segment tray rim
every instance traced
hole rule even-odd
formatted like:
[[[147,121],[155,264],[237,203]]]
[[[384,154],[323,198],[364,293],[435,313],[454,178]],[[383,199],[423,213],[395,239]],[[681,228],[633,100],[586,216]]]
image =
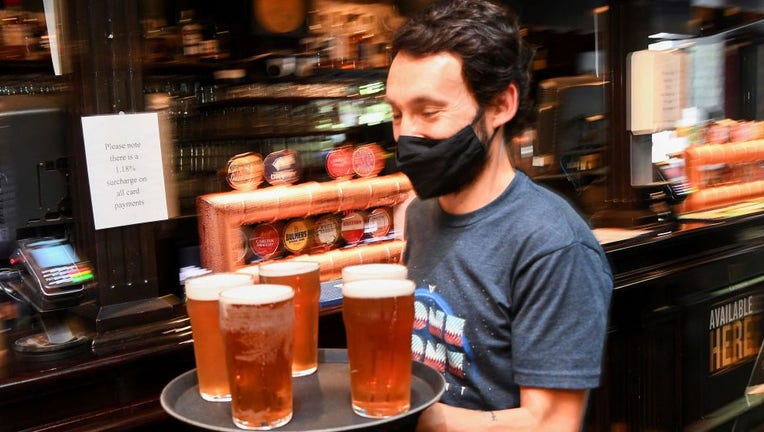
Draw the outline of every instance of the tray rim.
[[[364,423],[327,428],[306,430],[303,432],[336,432],[365,429],[380,426],[413,416],[439,401],[445,391],[445,379],[441,373],[421,362],[412,360],[412,375],[423,381],[433,392],[433,396],[423,403],[411,408],[406,412],[395,416],[379,419],[359,417],[357,419],[368,420]],[[196,367],[173,378],[163,389],[160,395],[160,403],[165,412],[180,421],[203,429],[226,432],[241,431],[245,430],[232,426],[219,426],[189,418],[177,412],[172,401],[168,400],[168,394],[179,382],[189,379],[188,376],[196,373]],[[338,348],[319,348],[319,364],[324,363],[328,364],[332,363],[347,364],[347,350]],[[219,402],[204,402],[214,404]],[[275,428],[275,432],[281,428]]]

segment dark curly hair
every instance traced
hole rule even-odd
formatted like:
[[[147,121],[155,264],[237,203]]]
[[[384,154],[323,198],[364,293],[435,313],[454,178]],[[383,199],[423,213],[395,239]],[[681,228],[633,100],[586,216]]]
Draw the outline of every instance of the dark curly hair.
[[[444,52],[455,54],[462,59],[462,74],[468,87],[480,106],[488,106],[499,93],[514,81],[519,89],[520,105],[514,118],[504,126],[505,138],[507,142],[529,125],[533,115],[532,104],[528,97],[531,79],[530,68],[533,52],[521,36],[517,15],[508,7],[492,0],[441,0],[431,5],[412,18],[396,31],[392,44],[393,56],[402,51],[414,56],[423,56]]]

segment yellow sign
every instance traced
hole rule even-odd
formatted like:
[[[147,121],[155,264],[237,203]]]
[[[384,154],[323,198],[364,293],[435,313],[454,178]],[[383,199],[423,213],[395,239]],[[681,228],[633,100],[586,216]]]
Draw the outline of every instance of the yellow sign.
[[[753,307],[756,303],[753,294],[745,297],[712,307],[709,316],[709,350],[710,354],[709,363],[709,372],[713,373],[737,364],[750,358],[754,358],[757,354],[762,341],[761,320],[761,311]]]

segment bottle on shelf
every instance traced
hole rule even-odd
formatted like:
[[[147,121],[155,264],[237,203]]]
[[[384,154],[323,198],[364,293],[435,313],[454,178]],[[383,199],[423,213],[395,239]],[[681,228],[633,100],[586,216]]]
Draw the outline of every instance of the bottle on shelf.
[[[195,58],[199,56],[201,52],[201,43],[203,38],[202,31],[203,29],[201,24],[196,20],[194,9],[185,9],[180,12],[179,24],[184,57]]]
[[[0,11],[0,60],[40,60],[50,55],[44,15],[24,10],[16,2],[6,2],[6,9]]]

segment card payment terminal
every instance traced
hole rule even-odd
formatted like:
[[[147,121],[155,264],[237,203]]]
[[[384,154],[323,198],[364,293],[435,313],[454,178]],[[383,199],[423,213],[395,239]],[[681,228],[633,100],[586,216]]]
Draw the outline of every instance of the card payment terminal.
[[[36,238],[34,239],[19,240],[18,247],[10,257],[10,262],[13,266],[21,271],[21,283],[16,287],[18,292],[35,306],[38,310],[42,311],[75,305],[81,298],[88,284],[94,281],[93,266],[87,261],[80,259],[72,246],[65,238]]]

